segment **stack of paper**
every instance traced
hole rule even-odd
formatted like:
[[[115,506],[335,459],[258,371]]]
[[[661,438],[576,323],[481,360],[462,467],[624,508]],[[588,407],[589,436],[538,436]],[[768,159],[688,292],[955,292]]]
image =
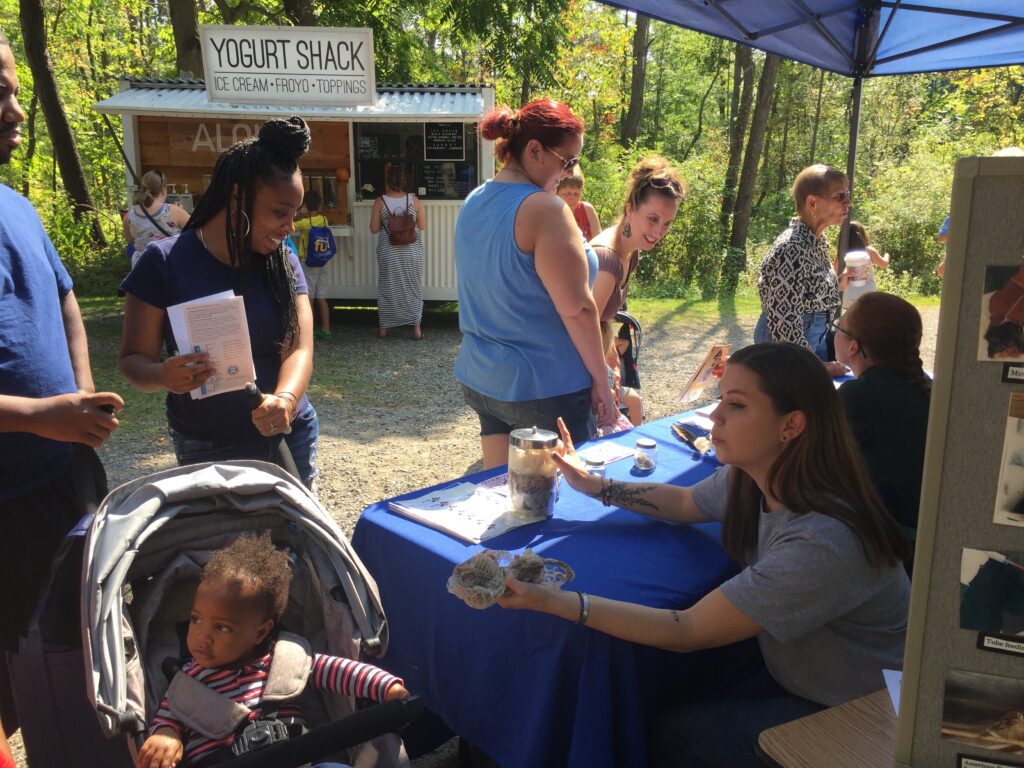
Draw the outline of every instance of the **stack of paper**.
[[[243,298],[235,295],[230,290],[168,307],[167,313],[180,354],[207,352],[217,373],[190,393],[193,399],[201,399],[218,394],[244,389],[247,383],[255,381],[256,377]]]
[[[389,502],[390,510],[471,543],[478,543],[534,521],[518,518],[508,513],[509,501],[505,496],[470,482],[464,482],[453,486],[429,492],[413,498]]]

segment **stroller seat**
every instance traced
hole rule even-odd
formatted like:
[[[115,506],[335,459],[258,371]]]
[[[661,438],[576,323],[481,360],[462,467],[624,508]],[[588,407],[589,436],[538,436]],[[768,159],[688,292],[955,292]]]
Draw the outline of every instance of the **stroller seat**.
[[[388,645],[387,624],[375,583],[330,515],[307,489],[278,467],[261,462],[246,461],[181,467],[131,482],[111,492],[100,507],[86,536],[82,574],[83,650],[86,662],[85,691],[107,736],[127,738],[126,766],[141,743],[141,735],[170,684],[163,668],[165,660],[182,658],[192,599],[204,565],[212,552],[224,547],[245,531],[269,530],[275,545],[287,551],[294,567],[288,606],[279,625],[301,636],[320,652],[360,660],[383,655]],[[350,746],[370,738],[370,742],[355,747],[347,758],[352,764],[386,766],[408,764],[398,736],[376,736],[399,728],[420,707],[418,700],[378,705],[352,716],[359,706],[349,697],[307,688],[298,700],[309,726],[344,723]],[[231,765],[300,765],[310,760],[301,749],[291,749],[292,742],[323,740],[321,728],[303,736],[233,760]],[[393,715],[379,732],[361,732],[348,723],[373,710],[388,710]],[[342,748],[327,744],[329,753]]]

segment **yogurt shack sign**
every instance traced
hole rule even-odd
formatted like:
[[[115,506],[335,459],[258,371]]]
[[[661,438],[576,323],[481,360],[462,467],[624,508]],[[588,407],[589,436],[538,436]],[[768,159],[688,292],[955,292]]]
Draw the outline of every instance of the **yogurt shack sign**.
[[[200,27],[205,78],[210,102],[227,102],[241,104],[329,106],[351,106],[374,105],[376,96],[372,29],[366,28],[297,27],[206,25]]]

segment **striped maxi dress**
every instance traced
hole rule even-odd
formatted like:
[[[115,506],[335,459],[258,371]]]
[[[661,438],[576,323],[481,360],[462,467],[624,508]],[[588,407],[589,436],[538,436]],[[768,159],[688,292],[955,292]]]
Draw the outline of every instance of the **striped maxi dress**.
[[[423,306],[422,291],[424,268],[424,249],[422,232],[416,227],[416,241],[409,245],[394,245],[390,244],[388,223],[392,214],[388,197],[383,197],[381,209],[381,228],[377,242],[379,327],[390,328],[421,323]],[[413,198],[410,194],[408,212],[415,216]],[[402,213],[404,202],[395,208]]]

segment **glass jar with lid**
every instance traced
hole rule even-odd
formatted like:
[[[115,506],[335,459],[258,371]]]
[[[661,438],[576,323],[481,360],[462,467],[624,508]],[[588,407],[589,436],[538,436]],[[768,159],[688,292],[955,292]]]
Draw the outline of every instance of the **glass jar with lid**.
[[[638,438],[635,444],[634,455],[634,469],[637,473],[648,474],[654,471],[657,464],[657,445],[656,441],[650,438]]]
[[[553,514],[557,491],[557,468],[552,457],[558,442],[558,435],[550,431],[531,427],[511,431],[509,438],[509,491],[510,511],[516,516],[529,519],[545,519]]]

